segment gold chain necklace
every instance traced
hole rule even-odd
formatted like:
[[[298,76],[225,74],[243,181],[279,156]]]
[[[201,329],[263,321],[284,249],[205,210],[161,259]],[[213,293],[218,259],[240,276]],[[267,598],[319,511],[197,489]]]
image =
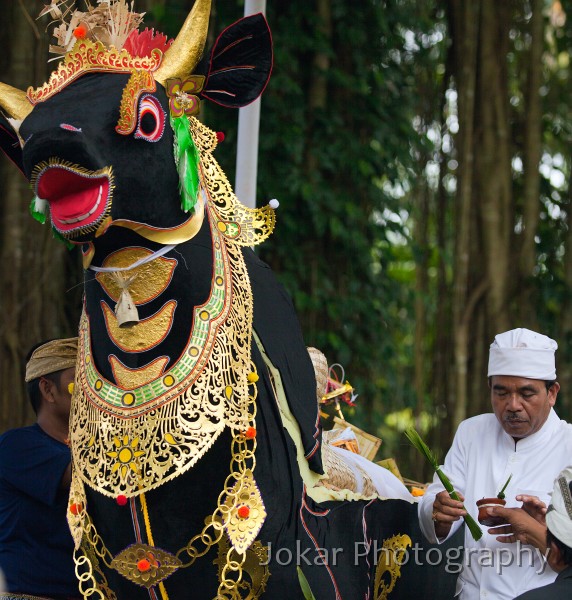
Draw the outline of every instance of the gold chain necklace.
[[[255,427],[256,407],[256,381],[258,377],[253,364],[248,378],[252,388],[248,406],[248,428],[242,432],[233,432],[230,473],[219,496],[216,509],[207,520],[204,529],[175,553],[171,554],[154,546],[145,494],[140,495],[149,544],[133,544],[116,555],[112,555],[99,535],[87,511],[87,501],[83,483],[74,470],[70,495],[70,507],[68,518],[76,543],[75,559],[77,572],[88,563],[90,577],[80,578],[80,590],[88,598],[93,594],[103,600],[107,600],[100,589],[94,573],[94,567],[86,552],[81,552],[81,542],[90,546],[91,550],[108,568],[113,569],[135,584],[148,588],[160,584],[176,571],[190,567],[216,545],[220,544],[224,534],[228,536],[230,545],[221,574],[217,598],[237,599],[242,597],[237,585],[243,580],[243,567],[247,557],[247,551],[254,542],[265,520],[266,511],[253,475],[256,464],[256,431]]]

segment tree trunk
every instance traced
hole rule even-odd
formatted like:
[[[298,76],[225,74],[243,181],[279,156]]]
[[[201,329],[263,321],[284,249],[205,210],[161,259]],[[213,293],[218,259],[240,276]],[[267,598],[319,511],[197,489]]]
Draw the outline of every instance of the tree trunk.
[[[483,0],[480,25],[479,46],[479,66],[476,120],[477,125],[475,179],[476,192],[475,199],[480,218],[482,238],[482,247],[473,258],[475,264],[484,259],[489,286],[486,300],[491,336],[511,328],[509,316],[509,283],[511,279],[511,246],[513,225],[511,159],[511,137],[509,129],[507,60],[511,9],[511,3],[498,3],[493,0]]]
[[[531,281],[537,261],[536,242],[540,211],[540,178],[538,169],[542,151],[541,116],[542,55],[544,44],[544,3],[540,0],[531,1],[524,16],[521,3],[481,0],[472,3],[450,0],[449,20],[454,58],[453,74],[458,94],[459,134],[456,141],[459,162],[456,201],[456,251],[454,269],[453,301],[455,382],[453,428],[464,418],[490,409],[486,375],[489,345],[495,334],[520,326],[537,328],[534,291]],[[511,129],[514,118],[510,103],[510,98],[518,94],[513,88],[524,78],[510,75],[509,66],[519,48],[511,46],[511,31],[515,26],[515,16],[521,21],[516,38],[530,44],[522,62],[526,65],[525,87],[522,91],[524,127]],[[511,160],[520,153],[524,160],[523,194],[516,197]],[[522,217],[522,234],[514,232]],[[563,324],[564,329],[572,334],[572,323]]]
[[[534,309],[534,286],[530,284],[537,261],[536,238],[540,213],[540,181],[539,166],[542,149],[542,112],[540,90],[542,79],[542,55],[544,44],[544,18],[542,13],[544,4],[543,0],[532,0],[532,15],[530,25],[530,46],[527,63],[527,79],[524,94],[524,134],[523,157],[524,174],[522,200],[523,228],[520,255],[520,265],[521,279],[524,284],[519,289],[519,307],[521,311],[521,321],[533,329],[537,329],[537,313]]]
[[[41,226],[30,217],[27,209],[32,197],[28,183],[17,169],[6,158],[0,161],[0,192],[4,203],[0,222],[1,240],[0,254],[3,267],[0,271],[0,312],[2,316],[0,331],[0,430],[21,425],[32,420],[33,414],[25,396],[23,377],[24,360],[29,348],[40,341],[54,337],[75,335],[79,313],[78,299],[81,292],[81,271],[78,266],[79,257],[70,258],[64,246],[53,240],[49,225]],[[0,80],[24,90],[29,86],[42,84],[47,76],[47,36],[41,35],[35,23],[38,2],[18,0],[3,4],[2,16],[5,27],[4,62],[1,66]],[[66,290],[79,283],[79,287],[66,295]]]
[[[512,138],[510,130],[507,56],[509,51],[509,33],[511,25],[512,3],[499,3],[489,0],[467,3],[460,0],[451,0],[449,18],[453,43],[454,62],[453,73],[458,95],[458,181],[456,199],[454,278],[452,300],[455,380],[450,412],[453,432],[461,420],[482,410],[483,404],[488,405],[486,370],[489,344],[495,334],[514,327],[510,314],[511,284],[514,278],[513,259],[514,202],[512,187]]]
[[[416,265],[415,294],[415,340],[414,344],[415,354],[414,387],[417,399],[417,414],[421,413],[425,408],[427,352],[426,348],[427,334],[427,300],[429,293],[428,258],[429,197],[430,191],[424,184],[417,195],[417,213],[415,217],[415,253],[417,254]]]
[[[558,406],[559,415],[572,414],[572,227],[568,225],[565,241],[564,270],[564,281],[566,292],[561,312],[559,327],[560,334],[559,349],[557,356],[557,373],[562,391],[559,395]],[[572,208],[572,186],[569,184],[566,210],[567,209],[569,215]],[[568,170],[572,167],[569,163]]]
[[[474,122],[477,62],[479,7],[477,2],[466,3],[461,0],[453,0],[450,4],[451,23],[454,42],[455,64],[455,78],[457,83],[459,131],[458,150],[459,161],[458,176],[458,190],[456,202],[456,239],[452,301],[454,353],[454,390],[450,412],[453,430],[466,415],[468,400],[467,387],[469,339],[465,309],[469,288],[471,229],[471,218],[473,198],[474,142]]]

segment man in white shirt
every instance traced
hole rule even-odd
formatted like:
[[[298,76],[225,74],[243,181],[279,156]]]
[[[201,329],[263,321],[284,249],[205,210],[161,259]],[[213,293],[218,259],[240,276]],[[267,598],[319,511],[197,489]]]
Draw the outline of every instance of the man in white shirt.
[[[516,496],[528,495],[537,496],[547,504],[554,480],[560,471],[572,461],[572,425],[560,420],[553,408],[560,387],[556,380],[555,359],[556,342],[545,336],[526,329],[515,329],[496,336],[490,349],[488,373],[493,413],[484,414],[462,421],[444,462],[443,471],[451,480],[464,502],[452,500],[436,476],[419,505],[420,525],[424,535],[431,543],[443,543],[464,523],[461,518],[468,512],[476,519],[478,512],[475,502],[481,498],[496,496],[511,474],[511,479],[505,491],[506,507],[519,507]],[[490,599],[509,600],[526,591],[551,583],[557,576],[546,563],[540,550],[521,543],[508,544],[497,541],[483,525],[484,534],[479,541],[475,541],[466,528],[463,568],[458,580],[456,595],[462,600]]]

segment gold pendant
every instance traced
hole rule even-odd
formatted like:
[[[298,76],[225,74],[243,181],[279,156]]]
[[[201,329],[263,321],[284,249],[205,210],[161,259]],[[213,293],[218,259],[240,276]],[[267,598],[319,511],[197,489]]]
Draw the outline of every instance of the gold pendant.
[[[149,588],[157,584],[171,575],[183,565],[177,557],[158,548],[144,544],[137,543],[126,548],[113,558],[110,566],[131,582],[144,587]]]
[[[238,554],[243,554],[253,544],[266,518],[266,513],[263,501],[251,471],[247,469],[230,491],[226,499],[223,509],[223,523],[231,544]]]

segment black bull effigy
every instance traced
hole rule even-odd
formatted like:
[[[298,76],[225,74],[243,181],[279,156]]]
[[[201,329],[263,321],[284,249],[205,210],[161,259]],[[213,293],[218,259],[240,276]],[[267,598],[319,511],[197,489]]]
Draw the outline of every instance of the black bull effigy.
[[[85,270],[84,310],[79,328],[80,348],[70,427],[73,470],[68,519],[76,546],[75,559],[83,597],[118,599],[303,598],[296,567],[300,565],[317,599],[387,598],[400,571],[393,561],[407,544],[406,527],[411,505],[400,500],[382,500],[378,490],[359,494],[319,486],[325,463],[318,420],[315,374],[289,297],[249,247],[267,238],[274,226],[273,208],[247,209],[238,202],[212,154],[218,137],[193,116],[202,97],[235,107],[251,102],[265,87],[272,63],[270,34],[263,16],[245,19],[227,29],[217,40],[206,77],[193,74],[204,47],[211,0],[198,0],[172,47],[150,33],[132,35],[120,50],[82,32],[46,85],[25,93],[0,83],[2,147],[33,184],[35,216],[49,215],[55,235],[81,248]],[[396,555],[378,553],[384,545]]]

